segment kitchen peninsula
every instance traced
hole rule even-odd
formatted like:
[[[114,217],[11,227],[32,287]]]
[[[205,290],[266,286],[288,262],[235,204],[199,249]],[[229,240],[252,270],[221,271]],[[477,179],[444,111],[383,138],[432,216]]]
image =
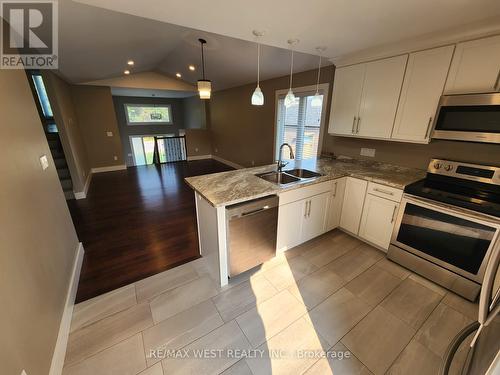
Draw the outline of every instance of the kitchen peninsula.
[[[407,185],[424,177],[425,171],[377,162],[345,158],[333,160],[324,158],[316,160],[292,161],[284,170],[305,169],[319,173],[319,177],[301,180],[290,184],[282,185],[264,180],[256,175],[276,170],[276,164],[186,178],[186,182],[195,190],[199,242],[201,255],[206,258],[211,276],[223,286],[228,284],[229,277],[228,256],[228,240],[226,210],[228,206],[239,204],[259,198],[277,195],[279,200],[276,255],[337,227],[372,244],[381,250],[387,251],[394,221],[402,194],[402,189]]]

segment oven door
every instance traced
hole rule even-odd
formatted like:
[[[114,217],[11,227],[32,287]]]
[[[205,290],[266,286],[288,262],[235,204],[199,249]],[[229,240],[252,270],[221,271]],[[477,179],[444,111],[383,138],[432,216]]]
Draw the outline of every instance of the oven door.
[[[392,244],[453,272],[481,284],[489,256],[498,239],[500,224],[492,219],[491,221],[474,217],[460,210],[440,204],[435,204],[422,199],[404,195],[401,204],[392,237]]]

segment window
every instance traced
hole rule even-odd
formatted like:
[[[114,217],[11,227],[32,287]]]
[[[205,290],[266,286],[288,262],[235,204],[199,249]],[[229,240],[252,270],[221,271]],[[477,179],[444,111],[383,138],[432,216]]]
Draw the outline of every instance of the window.
[[[329,86],[325,83],[319,93],[323,100],[322,106],[314,107],[310,104],[316,91],[311,91],[311,87],[294,89],[296,100],[296,104],[288,108],[284,107],[284,97],[286,93],[277,92],[277,106],[276,149],[275,161],[279,158],[279,148],[282,143],[289,143],[292,147],[296,160],[316,158],[320,151],[320,147],[324,117],[324,109],[327,101],[325,95]]]
[[[173,123],[172,119],[171,106],[168,104],[156,105],[158,104],[125,104],[125,111],[128,125],[134,125],[171,124]]]
[[[46,133],[58,133],[58,130],[54,120],[53,113],[47,93],[46,88],[41,75],[38,71],[30,71],[29,73],[31,76],[32,90],[37,101],[37,107]]]

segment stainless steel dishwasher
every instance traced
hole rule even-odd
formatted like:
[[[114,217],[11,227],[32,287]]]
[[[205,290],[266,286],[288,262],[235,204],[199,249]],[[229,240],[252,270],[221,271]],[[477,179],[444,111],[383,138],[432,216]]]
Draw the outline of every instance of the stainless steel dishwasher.
[[[226,209],[226,215],[228,234],[228,248],[229,276],[231,277],[250,269],[261,264],[265,261],[275,256],[276,251],[278,209],[278,196],[270,196],[242,203],[229,206]]]

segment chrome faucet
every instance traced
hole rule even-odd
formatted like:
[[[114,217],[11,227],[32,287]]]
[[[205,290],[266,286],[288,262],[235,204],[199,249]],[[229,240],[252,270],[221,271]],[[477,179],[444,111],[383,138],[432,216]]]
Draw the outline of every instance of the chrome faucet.
[[[294,154],[291,146],[288,143],[284,143],[280,146],[279,151],[279,157],[277,167],[277,171],[278,173],[282,172],[282,169],[289,163],[287,162],[282,161],[282,151],[284,146],[286,146],[289,148],[290,154],[290,159],[294,159]]]

